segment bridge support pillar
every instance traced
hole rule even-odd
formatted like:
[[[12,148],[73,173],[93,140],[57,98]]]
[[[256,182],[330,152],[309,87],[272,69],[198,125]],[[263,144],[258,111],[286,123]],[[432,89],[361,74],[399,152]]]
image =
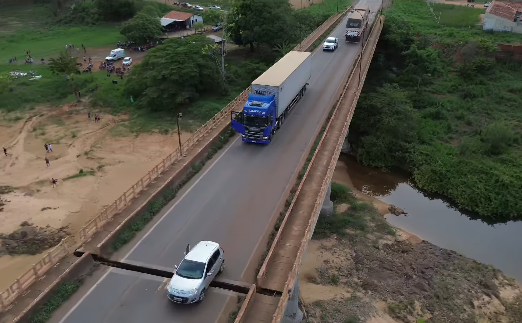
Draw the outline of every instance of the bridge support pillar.
[[[281,323],[301,323],[303,319],[303,312],[299,308],[299,278],[297,278],[294,285],[293,290],[287,304],[283,319],[282,318]]]
[[[320,213],[320,216],[329,216],[333,214],[334,210],[334,205],[330,198],[331,194],[331,181],[329,185],[328,184],[328,189],[325,196]]]

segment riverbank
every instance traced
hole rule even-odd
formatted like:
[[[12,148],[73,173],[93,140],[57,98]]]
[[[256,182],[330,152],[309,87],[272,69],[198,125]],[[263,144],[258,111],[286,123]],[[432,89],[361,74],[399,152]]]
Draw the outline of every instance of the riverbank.
[[[342,198],[343,203],[336,202],[337,214],[327,218],[320,218],[301,270],[301,296],[310,322],[365,322],[369,323],[420,322],[500,322],[519,323],[522,312],[522,289],[518,283],[493,267],[476,262],[453,251],[441,248],[405,231],[393,228],[381,215],[388,213],[388,204],[353,188],[353,194]],[[352,181],[346,172],[345,166],[340,162],[334,176],[334,182],[353,187]]]

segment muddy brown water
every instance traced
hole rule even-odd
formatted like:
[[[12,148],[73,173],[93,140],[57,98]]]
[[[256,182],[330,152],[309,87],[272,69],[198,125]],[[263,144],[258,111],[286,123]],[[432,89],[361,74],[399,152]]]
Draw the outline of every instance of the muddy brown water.
[[[522,284],[522,221],[503,224],[489,225],[479,220],[473,220],[449,205],[446,201],[436,198],[429,198],[411,184],[405,175],[386,173],[359,164],[354,158],[347,156],[341,156],[339,161],[345,164],[349,176],[355,188],[389,204],[397,206],[405,210],[409,215],[401,216],[387,215],[387,220],[394,226],[405,230],[441,247],[453,250],[477,261],[494,266]]]

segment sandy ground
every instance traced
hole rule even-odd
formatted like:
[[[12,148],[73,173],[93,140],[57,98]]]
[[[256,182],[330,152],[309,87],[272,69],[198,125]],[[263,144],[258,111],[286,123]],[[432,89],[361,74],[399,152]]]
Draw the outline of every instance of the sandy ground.
[[[355,232],[349,231],[349,239],[334,236],[319,240],[311,240],[300,271],[300,295],[310,322],[339,322],[392,323],[410,322],[415,323],[419,317],[429,318],[430,316],[419,302],[405,303],[393,298],[393,295],[409,295],[395,286],[402,286],[401,277],[411,275],[408,271],[411,267],[419,269],[428,261],[430,269],[436,268],[440,260],[443,267],[453,265],[454,253],[436,247],[433,253],[433,246],[420,238],[402,230],[396,229],[395,237],[383,234],[377,230],[368,234],[366,239]],[[474,291],[473,309],[468,309],[480,318],[479,322],[515,322],[519,312],[512,307],[522,300],[522,288],[515,282],[510,281],[501,274],[497,274],[493,284],[492,292]],[[381,216],[388,214],[389,205],[373,197],[355,189],[343,162],[338,162],[333,178],[335,182],[351,187],[357,199],[373,204]],[[411,251],[415,252],[412,259],[406,259],[403,268],[397,270],[398,263],[391,264],[389,259],[397,259],[399,254]],[[466,273],[466,268],[475,268],[477,263],[460,256],[459,269]],[[369,257],[368,250],[386,250],[373,256],[382,263],[369,262],[370,266],[360,260]],[[391,299],[399,304],[411,304],[392,313],[390,309]],[[337,206],[338,213],[346,210],[351,206],[342,204]],[[394,280],[393,271],[387,273],[388,265],[399,273]],[[372,273],[384,286],[371,282]],[[475,285],[461,286],[469,291],[477,286],[475,281]],[[453,278],[457,288],[463,283]],[[374,240],[364,247],[367,242],[361,243],[355,241]],[[440,271],[435,271],[435,276],[442,275]],[[469,276],[471,280],[475,274],[471,272]],[[456,272],[457,276],[467,274]],[[453,279],[447,274],[445,279]],[[428,283],[431,289],[433,283]],[[419,274],[424,272],[421,268]],[[396,249],[394,253],[389,251]],[[438,254],[439,250],[443,255]]]
[[[33,111],[33,116],[27,117],[16,123],[0,123],[0,144],[8,149],[8,156],[0,156],[0,185],[15,187],[15,191],[0,196],[6,202],[0,215],[0,233],[10,233],[18,228],[22,222],[26,221],[40,227],[50,226],[56,228],[67,227],[70,232],[76,232],[89,220],[110,204],[178,146],[177,135],[148,134],[129,137],[119,137],[115,135],[117,127],[122,127],[126,117],[115,117],[101,114],[101,121],[97,123],[87,118],[88,109],[81,106],[73,107],[64,106],[50,111]],[[41,255],[34,256],[0,256],[0,290],[5,288],[30,267]],[[79,173],[80,169],[87,171],[94,171],[94,175],[64,180],[68,177]],[[46,153],[44,143],[52,143],[53,152]],[[52,188],[50,181],[51,177],[59,180],[56,188]],[[50,167],[46,167],[44,159],[47,155],[50,161]],[[191,135],[183,132],[181,140],[185,140]]]

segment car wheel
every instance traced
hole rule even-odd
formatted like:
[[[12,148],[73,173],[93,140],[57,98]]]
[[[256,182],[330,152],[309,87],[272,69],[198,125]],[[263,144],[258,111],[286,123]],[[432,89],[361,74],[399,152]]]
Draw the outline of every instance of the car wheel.
[[[225,262],[224,259],[220,267],[219,272],[220,273],[222,273],[224,270],[225,266]]]
[[[198,302],[202,302],[203,301],[205,296],[205,291],[207,290],[203,289],[200,294],[200,296]]]

